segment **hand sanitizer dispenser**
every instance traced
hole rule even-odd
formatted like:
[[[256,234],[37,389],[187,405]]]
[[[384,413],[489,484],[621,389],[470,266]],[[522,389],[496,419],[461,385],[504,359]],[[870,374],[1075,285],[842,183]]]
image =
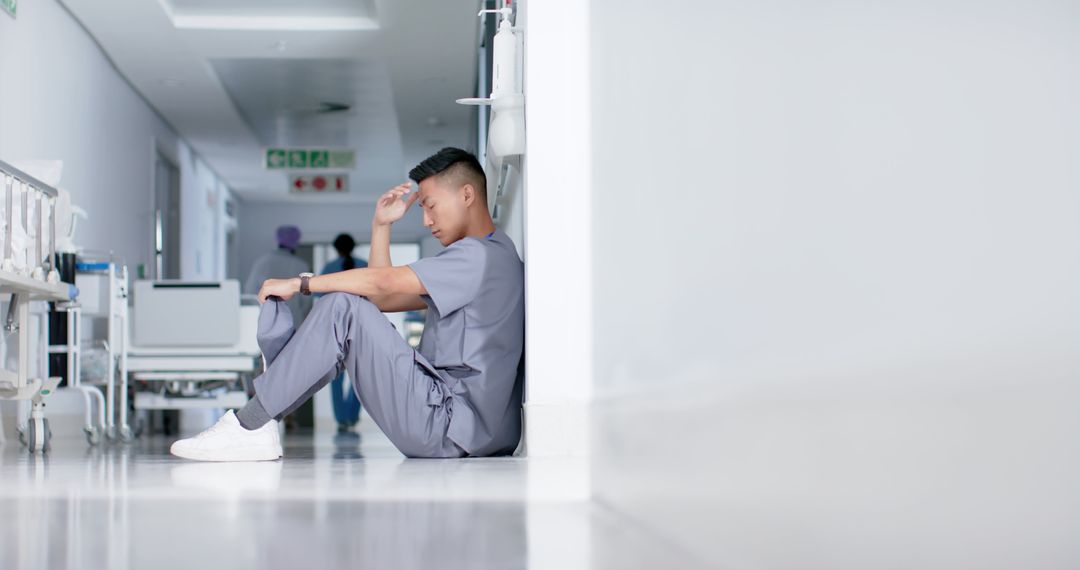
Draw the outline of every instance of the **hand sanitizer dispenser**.
[[[498,157],[503,157],[523,154],[525,149],[524,97],[517,84],[517,66],[518,58],[517,41],[511,20],[513,12],[509,0],[505,0],[504,7],[497,10],[481,10],[477,16],[482,16],[487,13],[497,13],[502,15],[498,30],[494,37],[493,48],[492,90],[489,98],[469,98],[456,100],[460,105],[492,105],[492,117],[489,129],[490,151]]]

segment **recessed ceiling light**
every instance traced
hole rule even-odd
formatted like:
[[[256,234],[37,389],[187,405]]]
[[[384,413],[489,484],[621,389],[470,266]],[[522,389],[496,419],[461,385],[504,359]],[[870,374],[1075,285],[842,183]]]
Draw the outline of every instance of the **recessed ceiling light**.
[[[201,14],[197,13],[189,15],[173,14],[173,26],[179,29],[225,30],[276,31],[355,31],[378,30],[380,25],[375,19],[367,17],[327,16],[312,16],[306,17],[290,15],[261,15],[243,14],[233,15]]]

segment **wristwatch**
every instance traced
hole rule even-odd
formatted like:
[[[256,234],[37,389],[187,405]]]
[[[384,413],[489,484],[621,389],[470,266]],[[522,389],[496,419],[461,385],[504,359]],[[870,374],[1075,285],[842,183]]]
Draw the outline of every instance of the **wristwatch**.
[[[301,280],[300,291],[301,294],[307,296],[311,295],[310,286],[310,280],[315,274],[308,272],[298,274]]]

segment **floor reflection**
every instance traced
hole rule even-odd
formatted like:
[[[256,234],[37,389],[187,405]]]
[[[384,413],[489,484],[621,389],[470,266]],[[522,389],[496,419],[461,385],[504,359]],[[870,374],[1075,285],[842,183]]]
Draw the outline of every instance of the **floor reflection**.
[[[349,431],[347,432],[338,433],[333,436],[333,442],[335,449],[333,456],[334,459],[361,459],[360,446],[362,440],[362,436],[356,432]]]
[[[583,500],[560,498],[560,488],[582,477],[578,464],[508,458],[445,460],[405,459],[376,431],[361,434],[291,436],[284,441],[286,461],[258,463],[203,463],[178,460],[168,454],[169,439],[147,437],[130,444],[89,448],[80,440],[57,440],[48,456],[31,455],[16,445],[0,446],[0,566],[3,570],[98,569],[290,568],[493,569],[534,568],[539,569],[692,567],[622,522]]]
[[[311,501],[260,499],[233,503],[217,500],[140,500],[70,497],[0,498],[0,511],[6,514],[0,533],[0,566],[6,569],[81,568],[190,568],[209,567],[280,568],[523,568],[527,565],[525,505],[508,503]]]

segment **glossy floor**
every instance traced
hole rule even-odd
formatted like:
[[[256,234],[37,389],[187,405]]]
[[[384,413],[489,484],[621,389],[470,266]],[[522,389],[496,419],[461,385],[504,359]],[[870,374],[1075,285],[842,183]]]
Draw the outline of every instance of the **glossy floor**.
[[[618,515],[582,499],[587,476],[584,461],[507,458],[454,460],[408,460],[400,456],[380,433],[367,427],[357,436],[322,434],[287,437],[284,462],[217,464],[181,461],[168,455],[168,438],[143,438],[132,444],[89,448],[82,439],[58,437],[47,456],[31,456],[14,441],[0,447],[0,568],[37,570],[47,568],[127,569],[162,568],[425,568],[617,568],[692,567],[698,564]]]

